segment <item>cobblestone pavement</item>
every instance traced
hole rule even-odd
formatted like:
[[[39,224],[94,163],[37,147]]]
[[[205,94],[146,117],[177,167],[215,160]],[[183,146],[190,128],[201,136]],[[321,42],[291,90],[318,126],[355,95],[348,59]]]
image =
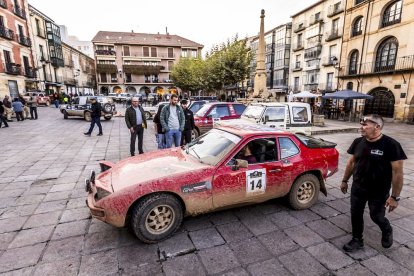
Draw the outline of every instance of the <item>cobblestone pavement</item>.
[[[43,107],[39,109],[39,121],[10,122],[10,128],[0,130],[0,272],[8,275],[235,275],[414,275],[414,142],[412,138],[414,127],[406,124],[386,124],[385,133],[390,134],[401,142],[410,159],[405,164],[404,186],[400,206],[396,211],[388,215],[394,227],[394,245],[387,251],[380,246],[380,232],[366,214],[365,250],[351,254],[345,254],[340,247],[350,239],[349,197],[342,194],[338,188],[347,158],[346,149],[358,134],[354,133],[334,134],[319,136],[338,143],[340,155],[340,171],[328,180],[328,197],[321,196],[318,204],[308,210],[294,211],[281,199],[257,205],[185,219],[182,229],[170,239],[155,245],[145,245],[132,236],[127,229],[118,229],[91,218],[85,203],[84,179],[92,169],[98,170],[97,161],[104,158],[111,161],[117,161],[129,155],[129,134],[122,117],[103,122],[104,136],[96,137],[97,129],[92,137],[84,137],[82,133],[87,129],[88,123],[79,119],[64,120],[58,109]],[[145,151],[155,150],[155,137],[151,131],[145,131]]]

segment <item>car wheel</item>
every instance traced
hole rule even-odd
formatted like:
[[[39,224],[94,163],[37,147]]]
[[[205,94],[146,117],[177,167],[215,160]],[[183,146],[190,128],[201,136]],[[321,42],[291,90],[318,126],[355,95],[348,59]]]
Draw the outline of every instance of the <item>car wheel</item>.
[[[131,227],[138,239],[146,243],[153,243],[161,241],[172,235],[181,225],[183,218],[183,209],[181,204],[177,198],[171,195],[165,194],[155,194],[147,197],[142,200],[133,208],[131,216]]]
[[[144,114],[145,112],[145,116],[146,120],[149,120],[151,118],[151,114],[149,112],[145,111]]]
[[[66,110],[63,111],[64,119],[68,119],[68,114]]]
[[[310,174],[306,174],[299,177],[294,183],[291,188],[289,195],[289,202],[293,209],[299,210],[308,208],[315,204],[318,199],[320,188],[320,184],[318,178],[314,175]]]
[[[91,116],[91,112],[87,111],[84,113],[84,118],[87,122],[91,122],[92,120]]]
[[[112,117],[111,117],[108,116],[103,118],[107,121],[111,120]]]
[[[107,103],[108,104],[104,104],[103,107],[104,111],[107,113],[111,112],[112,110],[112,106],[111,105]]]

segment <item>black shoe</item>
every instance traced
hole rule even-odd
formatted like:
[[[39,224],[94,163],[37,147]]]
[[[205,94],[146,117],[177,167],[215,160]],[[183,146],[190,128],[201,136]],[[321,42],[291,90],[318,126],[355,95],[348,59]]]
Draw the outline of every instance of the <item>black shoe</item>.
[[[92,136],[91,135],[90,133],[84,133],[84,135],[88,136]]]
[[[131,153],[131,156],[135,156],[135,153]]]
[[[386,248],[390,248],[392,246],[393,242],[393,231],[391,227],[390,231],[383,233],[382,234],[382,240],[381,238],[382,247]]]
[[[97,136],[102,136],[104,134],[102,133],[98,133]]]
[[[365,246],[364,245],[363,239],[353,238],[352,239],[352,240],[343,246],[344,251],[349,252],[353,252],[357,250],[361,249]]]

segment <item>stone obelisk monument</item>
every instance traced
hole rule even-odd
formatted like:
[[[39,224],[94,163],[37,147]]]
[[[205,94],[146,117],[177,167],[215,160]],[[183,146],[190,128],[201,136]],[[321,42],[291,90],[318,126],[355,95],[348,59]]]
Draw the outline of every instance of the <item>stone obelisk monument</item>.
[[[253,97],[256,98],[260,97],[267,99],[269,96],[266,85],[267,78],[266,74],[265,61],[265,51],[264,28],[264,23],[265,11],[266,10],[262,9],[260,18],[261,18],[260,26],[259,41],[258,50],[256,58],[257,62],[254,83],[254,88]]]

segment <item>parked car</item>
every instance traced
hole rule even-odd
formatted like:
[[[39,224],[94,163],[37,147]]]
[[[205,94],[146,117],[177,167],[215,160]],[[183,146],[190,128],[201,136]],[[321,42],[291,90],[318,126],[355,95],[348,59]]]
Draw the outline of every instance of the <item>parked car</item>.
[[[83,117],[86,121],[91,122],[91,102],[90,100],[91,96],[81,96],[75,98],[68,104],[60,106],[60,110],[64,117],[64,119],[68,119],[71,116]],[[96,96],[97,100],[102,106],[102,115],[105,120],[109,120],[117,113],[115,105],[113,101],[110,97]]]
[[[194,114],[200,110],[205,104],[209,102],[210,101],[204,100],[192,100],[191,102],[190,100],[190,105],[188,107]]]
[[[248,106],[238,120],[224,121],[217,123],[220,124],[235,124],[244,123],[263,124],[270,127],[274,127],[294,133],[298,133],[307,135],[311,135],[312,126],[311,119],[311,108],[308,103],[292,102],[287,102],[283,103],[254,103]]]
[[[163,101],[165,102],[159,102],[157,105],[153,106],[143,106],[143,108],[145,113],[144,115],[147,120],[154,117],[157,112],[159,104],[160,105],[170,104],[169,103],[168,101]]]
[[[195,138],[203,134],[212,129],[214,124],[222,120],[239,119],[246,107],[246,106],[240,103],[216,102],[210,102],[212,103],[207,103],[194,115],[194,119],[196,127],[194,134]]]
[[[41,92],[28,92],[24,94],[23,98],[27,101],[29,101],[31,97],[35,97],[38,104],[39,105],[44,105],[49,106],[50,104],[50,98],[45,93]]]
[[[200,100],[213,101],[217,101],[217,97],[215,96],[192,96],[191,95],[190,100],[194,100],[196,101]]]
[[[85,182],[85,187],[88,194],[87,203],[93,217],[117,227],[129,226],[140,240],[147,243],[153,243],[169,238],[180,226],[184,216],[193,216],[217,210],[226,209],[242,205],[259,203],[275,198],[286,196],[293,209],[307,209],[316,203],[320,192],[327,196],[325,181],[338,170],[338,152],[335,148],[336,144],[308,136],[296,135],[260,125],[234,125],[216,128],[201,136],[186,146],[150,152],[123,160],[115,164],[107,161],[100,162],[101,173],[97,175],[94,171]],[[255,157],[253,161],[242,160],[246,147],[250,147]]]

